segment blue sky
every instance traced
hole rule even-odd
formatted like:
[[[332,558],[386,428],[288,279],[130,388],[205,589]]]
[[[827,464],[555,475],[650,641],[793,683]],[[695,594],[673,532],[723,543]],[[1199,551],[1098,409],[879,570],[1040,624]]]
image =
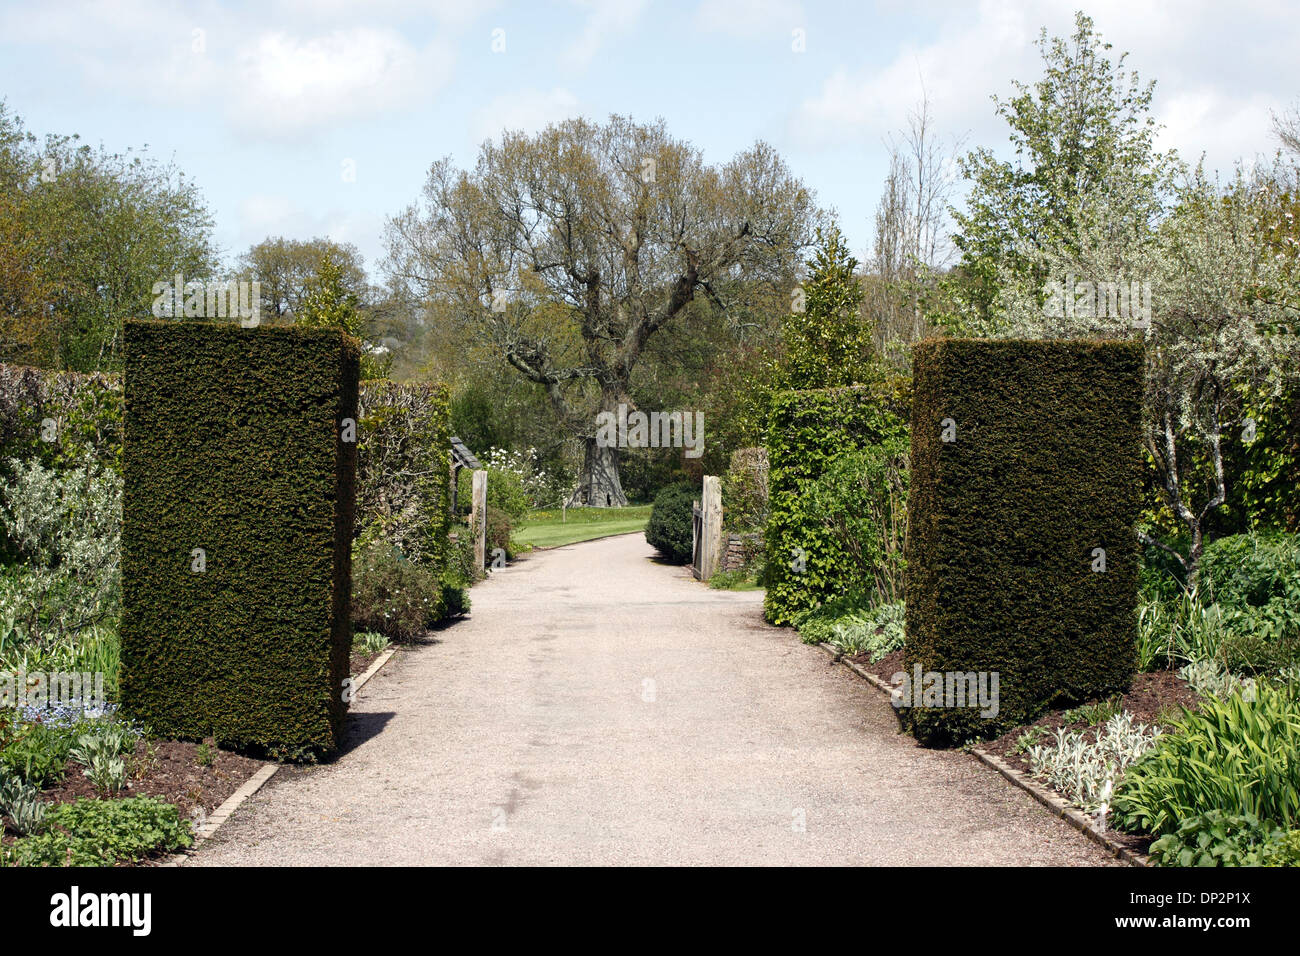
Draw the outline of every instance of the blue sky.
[[[720,162],[760,138],[772,142],[825,205],[835,207],[854,248],[865,253],[887,163],[885,139],[903,128],[925,88],[940,136],[1005,151],[1005,132],[988,98],[1040,73],[1033,43],[1040,27],[1067,35],[1078,2],[825,3],[784,0],[559,0],[549,3],[381,0],[266,0],[249,3],[45,0],[35,3],[0,2],[0,95],[34,132],[74,133],[116,151],[147,143],[155,157],[174,160],[199,184],[215,215],[217,240],[228,259],[271,234],[305,239],[320,234],[358,245],[373,275],[381,261],[383,220],[417,197],[430,161],[445,155],[470,165],[479,142],[506,127],[533,130],[567,116],[624,113],[646,121],[662,115],[670,130]],[[1222,169],[1275,149],[1269,117],[1300,100],[1300,17],[1294,3],[1108,2],[1083,4],[1107,40],[1147,79],[1158,80],[1155,115],[1166,126],[1161,143]]]

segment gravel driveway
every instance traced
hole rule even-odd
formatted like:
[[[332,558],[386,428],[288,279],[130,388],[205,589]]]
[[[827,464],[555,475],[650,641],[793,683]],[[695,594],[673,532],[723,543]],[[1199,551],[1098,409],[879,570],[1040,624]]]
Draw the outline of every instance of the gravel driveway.
[[[472,616],[438,633],[436,643],[401,649],[354,701],[347,750],[330,765],[282,771],[226,823],[185,865],[446,864],[880,864],[1106,865],[1113,863],[1100,849],[966,754],[923,750],[900,734],[887,699],[791,632],[762,624],[760,592],[710,591],[683,569],[657,563],[640,533],[533,553],[474,588]]]

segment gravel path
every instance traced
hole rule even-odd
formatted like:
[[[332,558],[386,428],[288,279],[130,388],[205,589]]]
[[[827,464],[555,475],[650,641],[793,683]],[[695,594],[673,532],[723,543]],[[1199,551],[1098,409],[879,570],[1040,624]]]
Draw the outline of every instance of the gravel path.
[[[710,591],[681,568],[660,565],[639,533],[532,554],[473,589],[472,617],[438,633],[438,643],[400,650],[353,703],[348,750],[331,765],[282,771],[189,860],[186,865],[296,864],[1002,864],[1103,865],[1112,862],[1101,850],[966,754],[923,750],[900,734],[887,699],[789,630],[769,628],[761,620],[761,592]]]

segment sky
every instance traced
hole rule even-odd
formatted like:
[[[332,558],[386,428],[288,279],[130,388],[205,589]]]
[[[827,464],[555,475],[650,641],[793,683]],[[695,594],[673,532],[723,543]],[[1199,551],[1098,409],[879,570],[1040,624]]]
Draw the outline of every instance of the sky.
[[[670,132],[701,149],[707,162],[723,162],[760,139],[771,143],[826,207],[835,208],[853,249],[865,258],[888,161],[887,142],[898,135],[925,94],[939,138],[1008,155],[1007,130],[990,100],[1040,76],[1039,30],[1068,37],[1077,7],[1092,15],[1104,39],[1145,79],[1157,80],[1153,112],[1164,128],[1158,143],[1221,170],[1276,150],[1271,117],[1300,101],[1300,2],[1200,2],[973,0],[969,2],[798,2],[794,0],[563,0],[513,3],[470,0],[262,0],[255,2],[0,0],[0,98],[36,133],[75,133],[114,152],[146,145],[158,160],[174,160],[198,185],[214,214],[216,241],[227,261],[268,236],[307,239],[322,235],[357,245],[374,280],[381,276],[384,220],[418,199],[430,163],[444,156],[470,167],[481,142],[508,128],[533,132],[565,117],[664,119]]]

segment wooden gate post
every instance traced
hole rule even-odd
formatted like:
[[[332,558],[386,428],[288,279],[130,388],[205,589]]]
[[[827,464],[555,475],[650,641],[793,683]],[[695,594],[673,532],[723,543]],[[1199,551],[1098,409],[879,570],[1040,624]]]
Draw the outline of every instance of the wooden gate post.
[[[722,545],[722,507],[720,478],[716,476],[704,476],[703,483],[701,505],[702,514],[701,531],[702,536],[700,578],[705,581],[709,580],[718,567]]]
[[[486,564],[486,530],[487,488],[488,471],[475,469],[472,473],[472,500],[470,518],[470,528],[473,536],[476,567],[483,568]]]

